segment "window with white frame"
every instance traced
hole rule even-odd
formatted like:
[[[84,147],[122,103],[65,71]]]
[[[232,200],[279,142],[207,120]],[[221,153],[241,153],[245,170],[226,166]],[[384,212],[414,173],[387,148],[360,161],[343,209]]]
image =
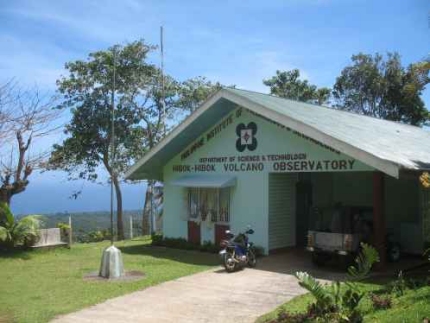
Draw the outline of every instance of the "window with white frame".
[[[219,222],[228,223],[230,220],[230,188],[188,188],[188,214],[190,219],[195,219],[199,218],[203,221]]]

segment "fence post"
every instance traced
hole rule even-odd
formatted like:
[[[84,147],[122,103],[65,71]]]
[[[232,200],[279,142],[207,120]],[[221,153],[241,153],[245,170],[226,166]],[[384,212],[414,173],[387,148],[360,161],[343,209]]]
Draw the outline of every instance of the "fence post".
[[[134,239],[133,238],[133,219],[131,215],[130,217],[130,240]]]
[[[72,244],[72,221],[70,213],[69,216],[69,243],[68,247],[71,248]]]

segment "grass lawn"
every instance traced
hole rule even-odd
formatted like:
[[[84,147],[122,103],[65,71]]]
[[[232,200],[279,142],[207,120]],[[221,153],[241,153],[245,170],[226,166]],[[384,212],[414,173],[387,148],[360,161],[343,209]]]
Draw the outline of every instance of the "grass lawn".
[[[405,323],[414,322],[421,323],[424,317],[430,318],[430,285],[413,290],[407,290],[403,296],[397,297],[393,296],[393,305],[391,309],[374,311],[372,305],[370,298],[366,296],[360,304],[364,318],[364,322],[374,322]],[[304,312],[309,304],[315,300],[310,294],[305,294],[294,298],[288,302],[282,305],[273,311],[261,316],[256,323],[263,323],[275,318],[282,308],[289,312]],[[359,285],[361,290],[370,292],[372,291],[376,292],[382,288],[382,285],[373,283],[360,283]]]
[[[0,265],[1,269],[0,282],[1,289],[0,298],[0,322],[6,321],[19,322],[47,322],[56,315],[71,312],[101,302],[110,298],[143,289],[149,286],[208,269],[218,264],[217,256],[212,254],[172,249],[154,248],[149,246],[150,239],[143,239],[116,243],[122,252],[125,269],[143,271],[146,277],[139,281],[117,282],[83,281],[83,276],[88,273],[98,271],[103,249],[111,244],[107,241],[98,243],[80,244],[75,244],[72,249],[60,248],[48,250],[34,250],[26,252],[17,252],[10,254],[0,254]]]

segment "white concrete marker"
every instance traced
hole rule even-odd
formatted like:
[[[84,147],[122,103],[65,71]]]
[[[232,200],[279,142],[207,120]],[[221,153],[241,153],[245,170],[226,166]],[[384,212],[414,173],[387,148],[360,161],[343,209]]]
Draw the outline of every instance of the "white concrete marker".
[[[112,244],[110,247],[106,248],[103,252],[99,275],[100,276],[107,279],[118,278],[124,275],[124,270],[121,251],[114,246]]]

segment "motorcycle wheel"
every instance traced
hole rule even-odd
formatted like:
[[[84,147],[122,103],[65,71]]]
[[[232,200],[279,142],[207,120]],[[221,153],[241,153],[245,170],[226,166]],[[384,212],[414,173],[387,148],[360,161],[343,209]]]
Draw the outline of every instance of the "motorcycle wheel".
[[[231,254],[227,252],[227,253],[224,254],[223,259],[223,263],[225,270],[229,273],[234,272],[236,269],[237,264],[236,262],[233,258]]]
[[[249,250],[247,254],[247,265],[252,268],[256,267],[257,261],[256,257],[253,251],[251,250]]]

